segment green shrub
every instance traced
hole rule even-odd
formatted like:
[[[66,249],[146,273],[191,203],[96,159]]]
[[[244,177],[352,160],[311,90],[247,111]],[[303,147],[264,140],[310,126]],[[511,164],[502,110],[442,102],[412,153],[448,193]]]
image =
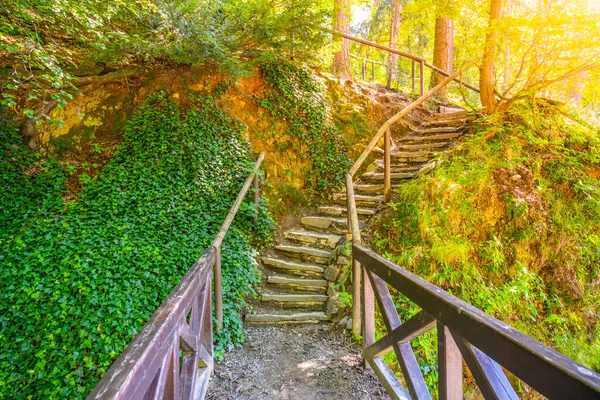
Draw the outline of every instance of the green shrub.
[[[150,97],[126,124],[123,142],[106,168],[97,178],[86,183],[77,203],[61,204],[60,195],[65,173],[57,163],[29,154],[14,131],[4,123],[2,129],[0,174],[6,195],[1,198],[0,247],[0,398],[82,398],[88,393],[212,240],[230,208],[254,161],[249,143],[242,138],[240,125],[217,108],[210,97],[199,98],[184,112],[162,92]],[[217,336],[215,349],[218,355],[229,347],[241,344],[245,338],[239,311],[247,305],[243,298],[253,293],[252,284],[260,282],[250,241],[266,241],[273,226],[265,207],[260,207],[260,222],[255,230],[252,221],[254,208],[250,198],[242,207],[223,245],[224,326]]]

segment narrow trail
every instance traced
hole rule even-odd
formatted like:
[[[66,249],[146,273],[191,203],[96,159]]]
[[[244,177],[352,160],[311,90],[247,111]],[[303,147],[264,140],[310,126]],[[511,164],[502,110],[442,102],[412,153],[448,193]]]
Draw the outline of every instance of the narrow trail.
[[[225,359],[215,366],[215,377],[209,386],[209,399],[384,399],[388,398],[373,372],[362,367],[361,349],[344,329],[351,326],[351,320],[343,324],[330,325],[326,322],[339,318],[338,297],[335,286],[341,271],[352,261],[337,250],[347,240],[346,193],[334,193],[333,204],[322,206],[306,215],[297,217],[291,228],[287,217],[285,228],[274,247],[263,250],[261,254],[263,278],[260,300],[253,305],[253,313],[245,316],[249,334],[246,345],[225,355]],[[450,109],[450,112],[427,114],[420,124],[410,127],[408,134],[398,137],[392,135],[391,178],[393,191],[406,181],[428,172],[436,166],[435,157],[453,147],[468,130],[469,122],[475,118],[470,113]],[[357,211],[360,221],[360,230],[364,229],[383,203],[383,159],[377,159],[355,182]]]
[[[253,326],[249,328],[249,337],[246,345],[227,354],[224,360],[215,366],[215,372],[210,384],[207,398],[216,400],[235,399],[243,400],[274,399],[304,400],[313,399],[355,399],[360,400],[389,398],[371,370],[363,369],[359,346],[343,331],[328,324],[313,325]]]

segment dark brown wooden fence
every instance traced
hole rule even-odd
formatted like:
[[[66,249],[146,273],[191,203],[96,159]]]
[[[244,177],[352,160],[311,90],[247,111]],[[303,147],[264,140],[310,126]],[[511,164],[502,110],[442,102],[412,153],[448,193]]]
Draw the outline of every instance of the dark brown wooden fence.
[[[353,249],[353,258],[363,269],[362,289],[364,329],[364,358],[373,369],[393,399],[432,399],[416,360],[410,341],[437,326],[438,350],[439,399],[463,399],[463,358],[471,372],[480,391],[486,399],[519,399],[504,372],[508,371],[545,397],[552,399],[600,399],[600,375],[487,314],[364,247],[354,244]],[[388,287],[393,288],[420,307],[422,311],[406,321],[401,322]],[[383,355],[394,350],[407,388],[403,386],[383,359]],[[375,299],[388,333],[375,342]]]
[[[86,400],[134,400],[138,399],[149,400],[187,400],[204,398],[213,366],[213,317],[212,302],[213,268],[214,266],[215,310],[217,329],[222,324],[221,245],[230,226],[251,186],[255,188],[253,198],[256,209],[254,221],[258,220],[258,172],[265,155],[261,153],[251,173],[244,184],[211,247],[205,251],[107,372],[88,396]]]

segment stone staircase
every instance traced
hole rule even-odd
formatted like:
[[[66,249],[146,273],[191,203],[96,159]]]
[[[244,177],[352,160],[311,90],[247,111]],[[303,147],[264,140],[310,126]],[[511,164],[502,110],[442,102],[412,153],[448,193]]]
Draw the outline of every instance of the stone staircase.
[[[346,241],[347,226],[346,193],[334,193],[333,204],[319,207],[314,214],[300,217],[297,228],[285,231],[282,238],[284,242],[262,252],[263,283],[260,301],[253,305],[254,313],[246,315],[246,323],[251,324],[311,323],[330,320],[332,311],[327,302],[336,294],[332,287],[343,265],[347,265],[351,261],[345,256],[336,256],[336,248]],[[393,191],[402,182],[428,172],[435,166],[433,159],[440,153],[451,147],[466,132],[469,122],[476,117],[463,110],[441,108],[442,112],[428,115],[420,125],[412,127],[407,135],[395,141],[392,146],[391,182]],[[383,202],[384,175],[383,170],[383,159],[378,159],[355,183],[355,197],[361,231]]]

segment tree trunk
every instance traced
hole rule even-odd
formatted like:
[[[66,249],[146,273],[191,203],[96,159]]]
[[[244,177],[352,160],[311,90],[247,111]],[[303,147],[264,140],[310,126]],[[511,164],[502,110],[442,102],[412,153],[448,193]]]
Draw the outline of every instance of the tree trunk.
[[[335,53],[332,68],[333,73],[340,76],[344,79],[348,79],[352,80],[352,76],[350,54],[350,41],[347,39],[341,38],[340,50]],[[334,5],[334,12],[333,29],[336,31],[348,34],[350,33],[350,11],[351,9],[350,0],[335,0]]]
[[[510,78],[511,73],[510,68],[510,43],[508,37],[505,40],[504,59],[503,84],[504,94],[505,96],[508,89]],[[506,12],[505,14],[509,19],[512,15],[512,0],[506,0]]]
[[[391,21],[390,38],[390,43],[389,47],[397,50],[397,44],[398,40],[399,30],[402,18],[401,13],[401,5],[400,0],[394,0],[393,4]],[[388,74],[387,87],[390,88],[393,81],[397,79],[398,73],[398,55],[390,53],[388,60]]]
[[[454,50],[453,22],[451,18],[441,16],[436,19],[433,64],[433,65],[449,73],[453,72]],[[431,80],[431,88],[434,87],[446,78],[446,77],[438,73],[433,73]],[[436,98],[445,103],[448,103],[446,87],[437,92]]]
[[[498,109],[498,103],[495,97],[494,89],[495,85],[495,79],[494,72],[498,43],[498,31],[496,27],[496,23],[500,16],[502,7],[502,0],[491,0],[491,4],[489,24],[489,31],[486,35],[485,45],[483,59],[480,74],[480,96],[482,104],[486,113],[491,114],[496,113]]]

